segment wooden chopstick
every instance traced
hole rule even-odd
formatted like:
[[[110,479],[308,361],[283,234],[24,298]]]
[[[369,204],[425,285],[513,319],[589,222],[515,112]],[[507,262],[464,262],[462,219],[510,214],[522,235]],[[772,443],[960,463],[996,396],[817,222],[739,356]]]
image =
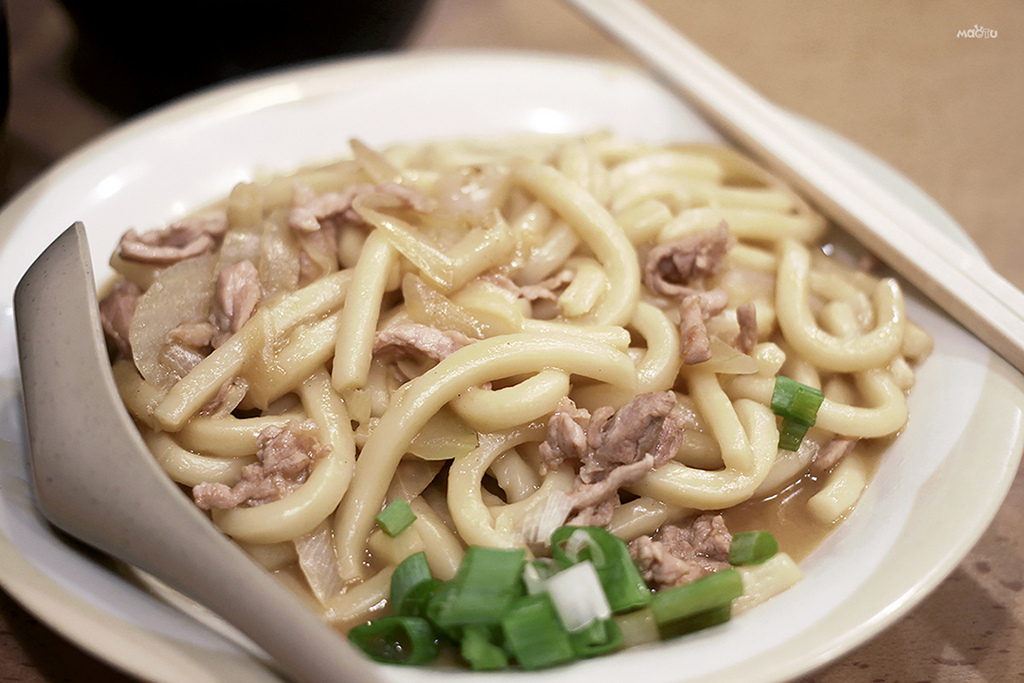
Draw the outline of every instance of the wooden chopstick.
[[[935,224],[848,159],[827,149],[790,115],[775,106],[636,0],[563,0],[648,65],[737,146],[751,154],[800,191],[822,211],[1019,371],[1024,371],[1024,294],[991,268],[985,260],[964,248]]]

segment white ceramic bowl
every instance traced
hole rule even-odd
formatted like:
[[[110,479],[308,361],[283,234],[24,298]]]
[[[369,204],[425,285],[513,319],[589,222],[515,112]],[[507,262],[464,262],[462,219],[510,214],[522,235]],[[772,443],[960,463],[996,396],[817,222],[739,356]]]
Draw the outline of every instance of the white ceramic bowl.
[[[347,154],[350,136],[375,145],[428,138],[530,131],[561,133],[606,129],[648,141],[716,140],[713,130],[648,76],[622,66],[532,54],[472,52],[376,57],[276,73],[203,93],[126,124],[60,163],[7,206],[0,220],[0,583],[30,610],[82,647],[146,681],[277,680],[229,631],[195,610],[206,626],[191,619],[53,533],[33,508],[28,480],[11,306],[13,287],[29,264],[59,232],[78,219],[86,223],[99,279],[109,272],[106,259],[124,229],[156,227],[222,195],[260,169],[287,171],[303,163]],[[625,680],[642,671],[645,682],[785,680],[824,664],[858,645],[904,614],[956,566],[990,522],[1012,481],[1022,449],[1023,378],[948,318],[912,294],[908,310],[936,339],[935,351],[919,370],[909,426],[888,451],[857,510],[802,565],[807,578],[793,589],[724,626],[677,640],[544,672],[488,674],[487,681],[584,679],[592,682]],[[824,152],[851,156],[966,243],[958,228],[911,184],[851,145],[807,123],[807,134],[820,140]],[[473,673],[384,667],[385,678],[406,683],[478,676]]]

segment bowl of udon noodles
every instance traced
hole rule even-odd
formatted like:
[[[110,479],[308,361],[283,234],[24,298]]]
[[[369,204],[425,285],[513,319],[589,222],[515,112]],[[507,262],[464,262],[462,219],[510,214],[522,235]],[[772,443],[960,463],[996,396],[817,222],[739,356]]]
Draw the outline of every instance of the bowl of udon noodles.
[[[385,679],[414,680],[492,670],[558,677],[573,671],[603,680],[646,661],[655,680],[679,680],[673,662],[724,681],[763,661],[765,681],[804,672],[882,627],[878,614],[912,602],[959,558],[936,549],[941,561],[870,583],[897,537],[915,527],[914,500],[928,497],[906,463],[906,441],[921,433],[918,392],[939,386],[926,369],[946,358],[947,324],[875,260],[848,243],[813,207],[764,168],[723,142],[655,85],[619,67],[519,58],[484,64],[513,78],[557,66],[581,91],[560,104],[543,85],[529,116],[464,130],[423,108],[428,125],[405,124],[416,117],[380,108],[384,122],[322,127],[342,106],[372,108],[383,95],[361,82],[360,63],[340,67],[354,87],[323,79],[324,67],[205,96],[204,105],[256,129],[277,118],[318,132],[274,134],[267,157],[152,221],[104,225],[95,259],[109,260],[99,302],[115,382],[154,457],[213,523],[382,667]],[[666,112],[663,131],[592,117],[588,97],[603,88],[636,91]],[[461,88],[487,70],[427,60],[421,68],[434,90]],[[838,635],[805,633],[874,591],[884,603],[839,620]],[[243,114],[230,107],[263,96],[270,103]],[[750,655],[730,660],[726,653],[756,640]],[[187,101],[175,122],[218,118],[187,112]],[[310,137],[293,156],[279,156],[297,138]],[[917,464],[926,480],[943,462]],[[389,60],[368,60],[361,68],[385,70]],[[307,91],[274,99],[299,82]],[[765,633],[786,612],[797,616]]]

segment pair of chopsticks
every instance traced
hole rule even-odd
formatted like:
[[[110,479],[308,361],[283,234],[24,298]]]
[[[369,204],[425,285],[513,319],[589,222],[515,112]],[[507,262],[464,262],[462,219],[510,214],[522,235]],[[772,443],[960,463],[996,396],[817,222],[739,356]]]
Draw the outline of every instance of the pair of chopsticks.
[[[563,0],[647,64],[685,97],[702,115],[730,139],[790,183],[821,210],[1018,370],[1024,371],[1024,294],[992,269],[988,262],[968,251],[920,213],[845,158],[823,148],[792,116],[777,108],[636,0]]]

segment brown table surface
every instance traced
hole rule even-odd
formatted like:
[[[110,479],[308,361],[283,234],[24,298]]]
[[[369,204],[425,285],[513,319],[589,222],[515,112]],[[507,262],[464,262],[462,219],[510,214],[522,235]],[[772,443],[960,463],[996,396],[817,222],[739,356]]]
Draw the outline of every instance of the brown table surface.
[[[804,0],[650,0],[649,5],[685,32],[703,48],[776,103],[831,128],[885,160],[923,188],[961,224],[997,270],[1017,286],[1024,287],[1024,11],[1017,0],[851,0],[847,2],[808,2]],[[880,635],[807,679],[817,681],[1024,681],[1024,475],[1020,475],[986,534],[952,574],[908,615]],[[53,0],[6,0],[11,39],[12,99],[6,135],[0,147],[0,201],[5,201],[51,164],[125,118],[84,93],[68,73],[75,31]],[[405,47],[410,50],[467,47],[527,49],[631,61],[621,50],[554,0],[435,0]],[[119,681],[125,678],[59,637],[0,591],[0,682],[13,683],[52,681]],[[957,37],[958,32],[977,27],[994,29],[998,35],[988,38]]]

